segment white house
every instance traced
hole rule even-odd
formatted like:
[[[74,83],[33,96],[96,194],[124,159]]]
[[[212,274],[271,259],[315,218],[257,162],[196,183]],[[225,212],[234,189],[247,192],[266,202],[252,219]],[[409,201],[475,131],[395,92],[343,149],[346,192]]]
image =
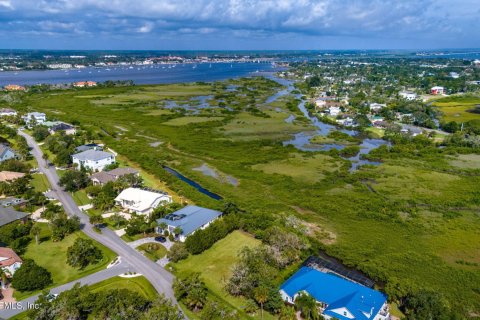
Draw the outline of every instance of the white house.
[[[192,205],[189,205],[177,211],[157,220],[158,227],[156,229],[157,233],[163,233],[164,230],[160,227],[161,224],[165,224],[167,229],[170,233],[174,233],[175,228],[179,228],[183,231],[177,237],[183,243],[189,235],[200,229],[204,229],[221,216],[222,212]]]
[[[330,106],[328,110],[329,110],[329,114],[332,116],[338,116],[341,111],[340,107],[334,106]]]
[[[42,124],[46,121],[46,117],[45,113],[35,112],[30,112],[32,113],[27,113],[27,114],[23,116],[23,118],[25,122],[29,127],[33,125],[34,124]]]
[[[400,93],[399,91],[399,96],[402,98],[410,101],[418,99],[417,98],[417,94],[413,92],[409,91],[401,91]]]
[[[386,107],[386,104],[375,103],[371,103],[369,106],[371,111],[379,112],[377,111],[379,111],[385,107]]]
[[[148,215],[156,208],[161,205],[171,203],[172,201],[172,197],[166,193],[155,191],[146,190],[138,188],[127,188],[120,193],[115,199],[116,203],[123,208],[128,210],[130,212],[134,212],[141,215]]]
[[[92,170],[93,171],[101,171],[107,166],[111,164],[115,163],[115,155],[107,152],[90,149],[76,154],[72,155],[72,160],[73,164],[75,164],[79,167],[83,166],[84,167]]]
[[[22,264],[22,260],[19,257],[12,249],[5,247],[0,247],[0,267],[7,275],[11,277]]]
[[[0,110],[0,117],[9,116],[15,116],[17,115],[17,111],[14,110],[9,108],[3,108],[1,109]]]
[[[435,86],[431,88],[431,94],[434,95],[441,95],[445,94],[445,88],[440,86]]]

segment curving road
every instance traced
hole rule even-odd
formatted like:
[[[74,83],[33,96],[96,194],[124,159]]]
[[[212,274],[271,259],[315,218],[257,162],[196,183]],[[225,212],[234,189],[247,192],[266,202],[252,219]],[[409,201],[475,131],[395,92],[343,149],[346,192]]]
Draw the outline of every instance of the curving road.
[[[158,292],[162,293],[176,303],[172,288],[172,284],[174,279],[173,275],[154,262],[150,260],[128,245],[111,230],[107,228],[103,228],[101,233],[94,231],[92,226],[89,222],[89,216],[80,210],[69,193],[65,192],[59,185],[59,178],[54,166],[48,166],[46,162],[42,157],[43,153],[38,145],[31,136],[22,131],[18,131],[20,135],[26,138],[28,145],[32,148],[31,152],[36,159],[39,165],[39,170],[45,174],[51,184],[52,192],[56,198],[61,202],[67,214],[71,216],[79,216],[82,226],[82,231],[91,238],[101,243],[115,252],[129,265],[138,273],[144,275]]]
[[[58,294],[64,291],[71,289],[75,284],[79,283],[83,286],[84,285],[91,285],[125,273],[131,271],[132,268],[126,263],[122,261],[122,262],[116,265],[98,272],[57,287],[50,290],[50,293],[54,294]],[[3,319],[8,319],[21,313],[31,308],[37,300],[40,295],[41,294],[37,294],[17,302],[14,307],[9,307],[5,305],[0,305],[0,317]]]

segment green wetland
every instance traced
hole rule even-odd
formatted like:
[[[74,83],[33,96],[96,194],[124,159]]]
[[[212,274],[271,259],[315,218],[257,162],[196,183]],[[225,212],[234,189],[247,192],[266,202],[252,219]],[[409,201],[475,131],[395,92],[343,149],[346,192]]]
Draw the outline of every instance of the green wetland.
[[[48,117],[79,124],[127,159],[166,183],[178,195],[206,207],[221,208],[222,203],[208,197],[166,172],[162,166],[171,167],[227,200],[250,212],[284,221],[290,215],[299,219],[318,248],[367,274],[387,289],[388,293],[397,295],[422,288],[439,292],[453,305],[473,314],[480,311],[480,155],[464,150],[427,148],[415,151],[418,145],[406,144],[395,153],[382,149],[372,155],[383,163],[378,166],[365,166],[354,172],[348,172],[351,164],[334,150],[327,152],[307,152],[281,144],[297,133],[314,131],[312,124],[298,109],[295,97],[286,94],[271,102],[267,99],[282,88],[278,83],[258,77],[211,83],[174,84],[74,90],[27,94],[13,105],[22,110],[45,111]],[[217,175],[207,174],[198,167],[206,166]],[[222,177],[232,177],[237,183],[232,184]],[[346,140],[339,142],[349,146],[355,142]],[[338,142],[339,137],[327,137]]]

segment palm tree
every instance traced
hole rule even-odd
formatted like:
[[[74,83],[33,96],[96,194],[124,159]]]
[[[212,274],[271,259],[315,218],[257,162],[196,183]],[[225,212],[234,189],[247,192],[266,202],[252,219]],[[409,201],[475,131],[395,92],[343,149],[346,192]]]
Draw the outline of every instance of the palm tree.
[[[295,309],[292,307],[284,305],[285,306],[282,306],[279,317],[279,320],[296,320],[297,318]]]
[[[263,319],[264,316],[263,311],[263,306],[264,304],[267,300],[269,291],[267,287],[263,286],[258,286],[260,287],[255,288],[254,293],[254,297],[258,304],[259,303],[261,307],[261,318]]]
[[[315,298],[304,292],[302,292],[295,300],[295,304],[297,307],[301,312],[303,317],[307,320],[316,320],[320,319],[320,316]]]
[[[159,224],[159,228],[163,231],[167,228],[167,224],[164,222],[162,222]]]
[[[30,231],[30,232],[35,238],[37,246],[39,243],[39,236],[41,232],[41,228],[40,227],[36,222],[32,227]]]
[[[178,226],[174,228],[173,233],[176,235],[174,236],[179,236],[183,231],[184,230],[180,227]]]

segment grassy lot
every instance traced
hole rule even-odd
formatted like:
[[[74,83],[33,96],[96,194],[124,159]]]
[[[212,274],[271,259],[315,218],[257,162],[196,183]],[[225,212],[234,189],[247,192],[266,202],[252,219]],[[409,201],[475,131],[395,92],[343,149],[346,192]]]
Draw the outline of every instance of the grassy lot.
[[[202,278],[213,296],[218,299],[224,300],[226,304],[240,311],[241,311],[246,299],[229,296],[224,289],[225,282],[230,276],[232,267],[237,260],[237,254],[244,246],[253,247],[257,246],[260,242],[248,235],[239,231],[235,231],[225,238],[219,241],[213,246],[202,254],[190,257],[173,265],[177,275],[182,275],[194,272],[199,272]],[[271,318],[266,315],[265,319]]]
[[[141,245],[136,249],[144,253],[144,255],[150,259],[150,260],[155,261],[155,262],[164,257],[167,253],[167,249],[162,245],[158,243],[148,243]]]
[[[91,203],[91,201],[84,190],[80,190],[73,193],[72,192],[72,196],[77,205],[81,206],[86,205]]]
[[[29,245],[26,252],[22,257],[24,258],[33,259],[36,263],[50,271],[52,275],[53,283],[51,287],[55,287],[75,280],[104,269],[114,258],[116,254],[104,246],[99,243],[95,243],[102,251],[104,259],[95,265],[90,265],[83,270],[79,270],[70,266],[66,263],[67,249],[72,245],[77,238],[89,238],[81,232],[75,233],[58,242],[53,242],[50,238],[51,232],[47,224],[40,224],[42,227],[42,232],[40,237],[41,241],[38,245],[33,240]],[[15,296],[17,300],[23,299],[35,293],[33,292],[15,292]]]
[[[480,97],[468,96],[453,96],[437,100],[432,104],[437,107],[443,114],[443,119],[448,122],[450,121],[463,122],[480,119],[480,108],[477,106],[480,105]]]
[[[163,123],[164,125],[177,126],[182,126],[190,124],[200,123],[212,121],[220,121],[224,119],[223,117],[200,117],[188,116],[186,117],[176,118]]]
[[[50,184],[47,178],[44,174],[33,174],[32,177],[31,184],[35,190],[35,191],[40,192],[44,192],[50,189]]]
[[[90,286],[93,292],[105,291],[115,289],[127,289],[138,293],[146,298],[150,300],[154,300],[158,295],[155,289],[146,278],[142,276],[131,278],[123,278],[118,276],[103,281]]]
[[[201,95],[212,94],[218,105],[222,100],[233,111],[202,109],[201,116],[223,116],[223,121],[211,121],[188,125],[187,130],[165,124],[173,119],[196,115],[186,112],[162,112],[167,86],[141,86],[118,88],[95,88],[87,93],[111,99],[109,104],[98,104],[99,97],[77,98],[78,91],[66,91],[27,95],[25,101],[11,106],[22,111],[33,105],[40,111],[55,115],[65,121],[77,121],[93,133],[101,134],[103,142],[120,154],[119,161],[138,166],[147,174],[148,184],[156,185],[160,179],[174,195],[202,206],[220,209],[223,203],[207,197],[165,171],[161,165],[167,165],[185,174],[209,190],[251,212],[265,213],[282,219],[287,215],[294,215],[308,225],[312,239],[323,242],[328,253],[382,281],[397,280],[403,285],[413,284],[442,293],[452,305],[468,305],[470,310],[480,313],[480,301],[476,292],[480,286],[480,267],[462,262],[474,262],[480,248],[480,223],[478,197],[480,190],[480,178],[474,169],[452,166],[450,156],[418,154],[414,159],[398,153],[397,159],[383,159],[384,163],[377,167],[365,167],[352,174],[341,164],[336,174],[331,172],[342,161],[334,159],[331,165],[327,153],[310,153],[298,151],[292,146],[284,147],[282,143],[294,133],[309,131],[310,127],[299,121],[289,124],[284,121],[295,110],[286,105],[288,98],[266,106],[265,101],[279,87],[269,81],[256,78],[233,80],[209,84]],[[233,176],[242,182],[236,188],[191,169],[205,163],[220,172]],[[180,104],[190,100],[195,89],[188,86],[171,88],[170,98]],[[225,87],[231,84],[240,86],[235,92],[226,92]],[[150,96],[155,90],[159,92],[157,101]],[[164,142],[154,148],[150,144],[155,141]],[[272,109],[272,105],[280,108],[278,112]],[[118,126],[129,130],[122,133]],[[118,103],[113,100],[119,94]],[[310,160],[318,156],[320,161]]]

